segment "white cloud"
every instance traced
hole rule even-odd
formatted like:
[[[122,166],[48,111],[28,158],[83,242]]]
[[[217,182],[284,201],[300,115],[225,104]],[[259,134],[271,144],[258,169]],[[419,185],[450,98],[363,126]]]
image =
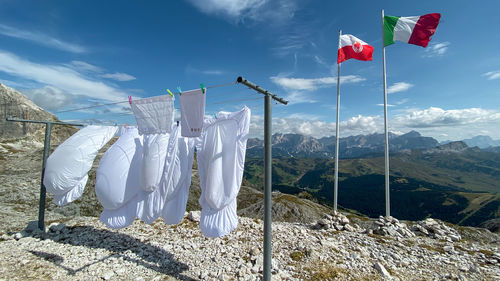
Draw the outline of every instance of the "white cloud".
[[[424,57],[432,57],[443,56],[447,51],[450,44],[450,42],[446,42],[436,43],[431,42],[429,46],[425,49],[425,53]]]
[[[234,22],[244,22],[247,18],[257,22],[266,22],[281,23],[293,17],[297,8],[295,1],[287,0],[205,0],[186,0],[202,12],[206,14],[220,16],[228,19]]]
[[[291,116],[283,118],[273,118],[273,133],[291,133],[309,135],[318,138],[335,135],[336,126],[336,122],[327,122],[319,120],[308,120],[310,116],[291,115]],[[367,134],[383,131],[383,120],[378,116],[360,116],[353,117],[345,121],[340,122],[340,135],[343,137],[352,135]],[[250,128],[250,136],[262,138],[263,136],[263,116],[252,116]],[[307,116],[307,119],[302,118]]]
[[[500,111],[482,109],[478,108],[458,109],[446,110],[436,107],[432,107],[422,110],[414,110],[396,117],[395,121],[397,125],[406,127],[415,128],[442,127],[456,126],[469,125],[481,123],[500,122]]]
[[[103,71],[102,68],[99,67],[82,61],[71,61],[71,62],[69,65],[69,66],[81,71],[94,72],[95,72],[99,73]]]
[[[495,70],[497,71],[491,71],[483,74],[482,76],[486,76],[488,80],[500,79],[500,70]]]
[[[307,78],[292,78],[273,76],[270,77],[271,81],[285,89],[298,91],[302,90],[309,91],[313,91],[319,88],[332,86],[337,84],[337,77]],[[341,83],[354,83],[363,81],[366,79],[359,76],[353,75],[341,76]]]
[[[125,73],[121,73],[117,72],[116,73],[110,74],[105,74],[101,75],[101,77],[115,80],[120,81],[129,81],[137,79],[133,76]]]
[[[73,103],[73,97],[66,94],[61,90],[51,86],[47,86],[37,89],[23,91],[34,103],[43,108],[50,111],[55,111],[65,106],[72,105]]]
[[[495,139],[500,139],[500,133],[497,129],[500,125],[500,110],[489,110],[477,108],[459,109],[455,109],[447,110],[435,107],[431,107],[427,109],[414,109],[391,118],[388,120],[389,132],[404,133],[415,130],[426,136],[430,136],[440,140],[450,139],[453,140],[459,140],[472,137],[477,135],[486,134]],[[295,114],[284,118],[273,118],[273,133],[295,133],[309,135],[318,138],[335,135],[335,122],[326,122],[318,119],[312,120],[306,115]],[[380,133],[384,133],[384,121],[383,116],[367,116],[359,115],[340,122],[340,136],[345,137],[354,135]],[[251,128],[250,133],[252,137],[258,137],[262,138],[263,128],[263,116],[253,116],[251,122]]]
[[[387,103],[387,107],[392,107],[396,105],[388,104]],[[384,106],[384,104],[377,104],[377,106]]]
[[[126,99],[127,94],[119,89],[113,87],[99,81],[94,81],[80,73],[69,67],[64,65],[48,65],[32,62],[21,58],[11,53],[0,50],[0,70],[11,75],[27,80],[37,82],[43,85],[47,85],[59,89],[63,92],[72,95],[77,95],[95,98],[100,100],[115,101],[120,101]]]
[[[39,32],[34,32],[22,30],[6,25],[0,23],[0,34],[11,37],[25,40],[34,42],[40,45],[61,50],[68,52],[75,53],[84,53],[88,51],[85,47],[75,44],[67,42],[61,40],[47,35]]]
[[[394,93],[399,92],[405,91],[413,87],[415,85],[405,82],[398,82],[392,85],[387,88],[387,93],[390,94]]]

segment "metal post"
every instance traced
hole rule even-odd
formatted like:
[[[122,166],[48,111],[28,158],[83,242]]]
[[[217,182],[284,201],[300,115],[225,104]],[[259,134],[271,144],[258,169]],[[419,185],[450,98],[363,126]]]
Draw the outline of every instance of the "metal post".
[[[63,125],[80,126],[84,126],[81,124],[68,123],[60,122],[47,121],[37,120],[31,120],[12,118],[6,118],[6,121],[27,123],[40,123],[46,125],[44,145],[44,149],[42,162],[41,185],[40,192],[39,213],[38,226],[40,230],[44,231],[44,217],[45,211],[46,193],[46,189],[43,183],[46,161],[49,155],[50,151],[50,143],[51,131],[52,125]]]
[[[281,103],[286,105],[288,102],[266,90],[241,77],[237,77],[237,82],[247,86],[255,90],[260,93],[265,95],[264,104],[265,113],[264,118],[264,235],[263,268],[263,280],[267,281],[271,281],[271,271],[272,261],[271,257],[272,245],[272,167],[272,145],[271,141],[272,133],[272,107],[271,98]]]
[[[336,134],[335,155],[335,165],[334,186],[334,209],[335,213],[337,211],[338,193],[338,174],[339,144],[339,119],[340,97],[340,63],[338,63],[337,87],[337,101],[336,122]],[[341,34],[341,30],[339,30],[339,50],[341,45],[340,40]]]
[[[266,94],[264,100],[265,113],[264,120],[264,174],[265,172],[264,179],[264,249],[263,272],[264,280],[270,280],[271,276],[271,254],[272,248],[271,243],[272,237],[271,233],[272,223],[272,150],[271,138],[272,130],[272,122],[271,115],[272,117],[271,97]]]
[[[39,212],[38,226],[40,230],[44,231],[45,228],[44,225],[45,203],[46,201],[46,188],[44,185],[44,176],[46,163],[48,156],[50,152],[50,142],[52,123],[48,122],[47,121],[46,125],[44,145],[43,158],[42,166],[41,183],[40,193]]]
[[[390,196],[389,191],[390,193],[389,186],[389,148],[388,131],[387,108],[387,104],[386,81],[386,60],[385,56],[384,35],[384,10],[382,10],[382,42],[383,64],[383,77],[384,99],[384,118],[385,140],[385,190],[386,212],[386,217],[390,217]]]

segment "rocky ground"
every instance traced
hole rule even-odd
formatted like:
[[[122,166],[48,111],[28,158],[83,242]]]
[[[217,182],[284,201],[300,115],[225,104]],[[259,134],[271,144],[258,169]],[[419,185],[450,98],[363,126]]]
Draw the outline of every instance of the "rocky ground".
[[[213,239],[203,237],[198,227],[199,211],[190,212],[179,225],[169,226],[159,220],[150,226],[139,221],[127,228],[117,231],[106,228],[96,217],[101,209],[91,187],[95,174],[94,169],[90,174],[91,179],[83,197],[73,204],[63,207],[54,206],[49,196],[47,203],[46,222],[47,228],[45,233],[36,230],[36,223],[27,224],[37,219],[42,145],[37,139],[24,138],[0,143],[0,254],[0,280],[229,280],[259,280],[262,276],[263,222],[257,218],[240,217],[240,223],[237,229],[225,237]],[[459,227],[430,219],[418,222],[405,222],[392,218],[371,219],[347,213],[333,213],[325,209],[317,209],[311,203],[277,193],[273,195],[276,207],[272,214],[284,220],[290,219],[298,222],[273,222],[273,280],[500,280],[500,237],[482,228]],[[262,201],[261,193],[245,188],[239,201],[245,216],[262,212],[257,202]],[[197,208],[195,198],[190,200],[189,210]],[[193,191],[199,183],[195,176],[193,180]],[[305,212],[304,209],[315,209],[315,213]],[[326,214],[318,217],[318,210]]]

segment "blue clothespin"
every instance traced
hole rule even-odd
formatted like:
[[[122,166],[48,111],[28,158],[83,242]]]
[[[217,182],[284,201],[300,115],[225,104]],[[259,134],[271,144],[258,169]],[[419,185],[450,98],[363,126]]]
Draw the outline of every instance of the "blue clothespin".
[[[168,89],[166,90],[170,95],[172,98],[174,96],[172,92]]]
[[[180,96],[182,93],[182,91],[180,87],[178,85],[177,89],[179,93]]]
[[[117,125],[116,121],[114,124],[115,128]]]
[[[203,83],[200,84],[202,92],[204,95],[206,92],[205,88]]]

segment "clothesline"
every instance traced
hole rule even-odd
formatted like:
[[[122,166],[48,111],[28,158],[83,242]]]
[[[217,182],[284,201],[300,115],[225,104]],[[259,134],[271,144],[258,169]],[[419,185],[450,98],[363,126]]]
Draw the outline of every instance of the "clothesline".
[[[55,113],[62,113],[76,111],[87,109],[104,106],[110,105],[114,105],[124,103],[128,103],[129,101],[130,100],[126,100],[122,101],[103,104],[98,104],[96,105],[79,108],[54,112]],[[208,89],[217,88],[235,84],[238,82],[227,82],[229,83],[218,84],[220,85],[209,86],[205,87]]]

